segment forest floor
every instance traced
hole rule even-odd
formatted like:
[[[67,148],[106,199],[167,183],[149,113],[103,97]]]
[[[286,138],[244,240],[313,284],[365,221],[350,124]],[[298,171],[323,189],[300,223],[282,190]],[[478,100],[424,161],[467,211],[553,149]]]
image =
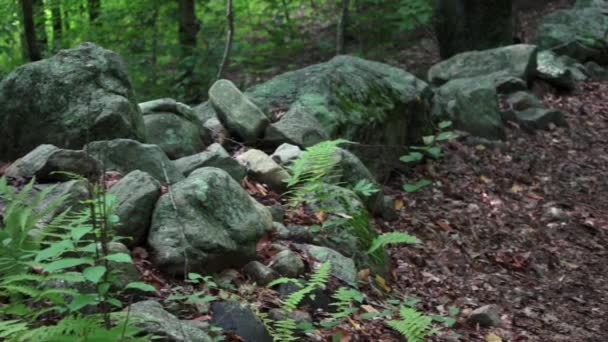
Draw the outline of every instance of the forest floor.
[[[422,248],[392,247],[393,278],[389,285],[394,292],[417,298],[430,313],[445,314],[451,305],[462,309],[460,317],[465,317],[468,311],[489,304],[496,304],[501,310],[502,328],[482,329],[469,325],[461,318],[452,328],[443,330],[434,340],[448,340],[453,333],[459,333],[464,341],[498,341],[496,335],[505,341],[605,341],[608,336],[608,201],[608,82],[583,82],[575,94],[567,95],[546,94],[543,99],[547,106],[564,109],[570,127],[528,134],[513,125],[509,130],[507,143],[502,148],[490,149],[454,141],[445,144],[445,158],[436,164],[420,165],[409,177],[404,175],[387,186],[404,206],[400,209],[400,219],[393,223],[376,222],[386,230],[401,230],[415,235],[424,241]],[[365,321],[346,329],[356,340],[379,341],[392,341],[397,338],[380,323]],[[395,191],[405,182],[417,181],[421,177],[433,179],[436,185],[412,194]]]

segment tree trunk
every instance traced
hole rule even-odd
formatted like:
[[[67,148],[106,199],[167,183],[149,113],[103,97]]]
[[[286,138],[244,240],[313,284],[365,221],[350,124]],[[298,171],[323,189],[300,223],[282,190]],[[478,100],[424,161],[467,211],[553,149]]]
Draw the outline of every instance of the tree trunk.
[[[228,28],[225,48],[222,60],[219,68],[218,73],[216,78],[220,79],[223,72],[228,63],[231,48],[235,29],[234,27],[233,0],[227,0],[227,9],[226,13],[227,23]]]
[[[512,23],[512,0],[436,0],[435,4],[436,22],[436,32],[440,48],[440,54],[442,58],[448,58],[459,53],[472,50],[483,50],[512,44],[513,40]]]
[[[95,24],[99,16],[100,12],[101,4],[101,0],[88,0],[88,11],[89,19],[90,23]]]
[[[179,42],[181,46],[183,56],[190,56],[195,48],[197,41],[197,35],[200,27],[195,12],[195,0],[178,0],[179,30]]]
[[[36,35],[37,46],[40,52],[41,58],[43,55],[47,48],[48,42],[46,31],[46,18],[43,0],[32,0],[33,10],[33,17]]]
[[[62,25],[61,4],[61,0],[53,0],[51,7],[52,18],[53,46],[54,51],[58,50],[61,46],[62,32],[63,34]]]
[[[194,0],[178,0],[179,41],[181,48],[181,52],[182,56],[180,81],[183,85],[184,89],[184,98],[186,102],[192,102],[200,100],[200,92],[197,88],[200,83],[196,78],[195,70],[196,64],[196,59],[194,55],[197,43],[197,35],[200,27],[196,16]]]
[[[27,56],[30,61],[36,61],[41,59],[41,54],[39,49],[38,49],[36,37],[36,30],[34,20],[34,13],[33,0],[21,0],[21,5],[23,17],[23,27],[26,46],[26,50]]]
[[[344,54],[344,38],[347,24],[348,16],[349,5],[350,1],[348,0],[341,0],[341,11],[337,27],[336,55]]]

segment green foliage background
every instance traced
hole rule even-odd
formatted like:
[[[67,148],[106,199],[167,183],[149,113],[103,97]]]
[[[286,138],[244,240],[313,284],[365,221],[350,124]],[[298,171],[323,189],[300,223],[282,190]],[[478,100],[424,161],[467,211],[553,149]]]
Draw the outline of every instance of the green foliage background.
[[[184,71],[194,66],[193,76],[200,91],[199,101],[205,98],[208,87],[214,80],[223,52],[226,36],[226,0],[195,0],[196,15],[201,27],[197,39],[197,46],[191,56],[181,57],[178,39],[178,0],[101,0],[101,13],[94,23],[90,22],[88,14],[88,0],[34,0],[42,3],[45,9],[35,15],[35,22],[44,23],[45,39],[42,56],[48,57],[61,48],[69,48],[85,41],[92,41],[121,54],[128,63],[131,77],[140,101],[169,96],[183,100],[184,86],[189,80],[183,79]],[[237,81],[242,88],[280,72],[331,58],[335,51],[335,34],[341,0],[233,0],[236,29],[227,77]],[[431,0],[351,0],[350,14],[347,29],[347,52],[366,57],[378,57],[382,47],[407,44],[406,34],[420,25],[428,23],[432,13]],[[25,62],[20,0],[2,0],[0,4],[0,75],[4,75]],[[54,36],[53,23],[55,13],[61,13],[61,36]]]

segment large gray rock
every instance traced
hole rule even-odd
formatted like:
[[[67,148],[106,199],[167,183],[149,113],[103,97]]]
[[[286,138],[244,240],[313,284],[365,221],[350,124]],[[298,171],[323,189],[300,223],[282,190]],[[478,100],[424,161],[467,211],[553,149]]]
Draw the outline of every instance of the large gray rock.
[[[281,165],[286,165],[298,158],[302,151],[298,146],[285,143],[279,146],[273,153],[271,156],[272,159]]]
[[[439,44],[441,58],[448,58],[458,53],[474,50],[483,50],[512,44],[513,38],[513,25],[512,0],[437,0],[435,10],[435,27]]]
[[[19,67],[0,82],[0,154],[0,159],[14,159],[23,155],[41,144],[52,144],[61,148],[79,149],[89,141],[119,138],[128,138],[145,141],[145,127],[128,78],[126,66],[118,54],[89,43],[85,43],[73,49],[62,50],[54,57]]]
[[[537,47],[533,45],[519,44],[489,50],[465,52],[454,56],[449,59],[435,65],[428,71],[428,80],[434,85],[439,86],[444,84],[451,80],[462,78],[469,78],[489,75],[494,74],[498,77],[510,76],[522,79],[527,82],[530,81],[536,70],[537,56]]]
[[[323,127],[321,123],[317,120],[313,113],[298,105],[296,105],[291,108],[275,123],[269,125],[265,132],[264,141],[271,145],[278,145],[284,143],[293,144],[299,146],[310,146],[329,139],[329,135]]]
[[[110,188],[109,193],[116,196],[116,200],[114,206],[114,212],[120,219],[119,223],[113,227],[116,235],[130,238],[126,243],[131,246],[136,246],[145,241],[150,224],[153,211],[157,200],[160,196],[161,192],[160,183],[150,175],[142,171],[137,170],[131,172],[124,177]]]
[[[585,6],[581,3],[577,8],[571,9],[567,9],[555,11],[544,17],[537,31],[537,36],[536,43],[542,49],[548,49],[559,55],[567,55],[583,63],[589,61],[594,61],[600,64],[608,64],[608,36],[605,31],[608,26],[608,17],[607,13],[603,13],[602,8],[597,6]]]
[[[53,188],[41,202],[36,210],[41,211],[46,211],[57,201],[62,198],[59,206],[42,220],[44,222],[49,222],[57,215],[69,209],[75,212],[88,207],[82,202],[90,198],[89,192],[84,182],[77,180],[73,180],[55,184],[38,184],[35,189],[42,191],[49,187]]]
[[[548,82],[549,83],[558,88],[566,90],[573,90],[576,86],[576,81],[583,81],[587,79],[585,66],[567,56],[558,56],[554,53],[548,50],[539,52],[537,62],[537,77]]]
[[[107,171],[117,171],[123,174],[136,170],[140,170],[146,172],[162,183],[167,183],[171,184],[179,181],[184,178],[177,168],[173,164],[162,150],[158,146],[150,144],[143,144],[134,140],[126,139],[117,139],[106,141],[98,141],[90,143],[85,147],[85,151],[102,163],[103,168]]]
[[[227,80],[217,80],[209,91],[209,99],[219,118],[226,128],[236,134],[247,143],[255,142],[261,136],[269,121],[265,114],[245,95],[231,82]]]
[[[288,249],[286,249],[276,254],[271,258],[270,262],[269,267],[277,272],[283,276],[291,278],[296,278],[304,273],[305,267],[304,263],[301,257],[296,253]]]
[[[285,169],[275,162],[272,158],[262,151],[255,149],[251,149],[246,152],[236,157],[236,160],[247,169],[248,173],[252,176],[253,179],[266,184],[276,191],[281,191],[285,189],[286,185],[285,180],[289,179],[289,174]]]
[[[209,342],[213,341],[206,333],[188,321],[184,321],[180,320],[175,316],[164,309],[160,303],[150,300],[138,302],[130,306],[130,313],[134,316],[137,321],[137,325],[144,331],[149,334],[161,337],[161,341],[172,342]]]
[[[437,119],[444,120],[451,120],[454,124],[454,128],[470,133],[472,135],[493,140],[504,139],[506,135],[502,121],[498,104],[498,97],[494,81],[491,77],[482,77],[460,78],[452,80],[437,89],[436,94],[435,113]]]
[[[211,323],[223,329],[223,331],[237,335],[244,341],[261,342],[273,342],[273,339],[263,324],[250,308],[236,301],[229,301],[215,302],[211,304],[212,318]]]
[[[143,114],[149,143],[158,145],[171,159],[175,159],[193,154],[203,149],[205,143],[211,141],[211,133],[204,128],[192,109],[188,106],[182,103],[177,102],[172,99],[166,98],[151,101],[139,104]]]
[[[156,205],[148,238],[148,242],[155,254],[157,263],[160,269],[170,274],[181,274],[185,271],[212,272],[231,267],[241,266],[255,258],[257,241],[272,224],[272,217],[268,210],[249,196],[245,190],[226,172],[217,168],[206,167],[196,170],[186,179],[172,186],[171,191],[160,198]],[[185,270],[186,259],[188,270]]]
[[[329,248],[319,246],[302,244],[298,244],[295,246],[314,259],[320,262],[330,261],[331,265],[331,269],[330,274],[340,280],[351,286],[356,287],[357,285],[357,269],[353,260],[344,256],[338,252]]]
[[[9,177],[20,178],[20,177],[29,178],[36,177],[38,182],[66,181],[71,177],[67,175],[53,172],[66,172],[76,174],[85,177],[89,177],[96,178],[101,171],[100,166],[98,161],[80,150],[73,150],[61,149],[52,145],[45,144],[39,146],[23,157],[17,160],[6,169],[5,175]]]
[[[419,142],[423,136],[431,132],[430,107],[432,92],[428,84],[405,71],[391,66],[350,56],[338,56],[329,61],[277,76],[271,80],[247,90],[246,94],[256,102],[265,113],[272,113],[276,120],[265,133],[272,144],[277,146],[285,142],[305,147],[318,143],[321,137],[340,138],[382,147],[374,149],[369,147],[356,153],[367,162],[376,162],[381,154],[392,160],[397,160],[402,151],[393,151],[385,146],[408,146]],[[383,160],[378,167],[370,166],[374,171],[389,168]],[[280,138],[279,132],[285,138]],[[274,127],[276,132],[270,131]]]
[[[181,158],[172,162],[176,167],[184,176],[188,176],[194,170],[204,167],[217,167],[229,173],[237,182],[241,182],[246,174],[246,169],[230,156],[226,150],[218,143],[214,143],[208,147],[205,151],[197,154]]]
[[[149,138],[147,142],[159,146],[167,155],[170,159],[175,159],[194,154],[204,148],[203,140],[201,137],[203,133],[201,124],[197,122],[192,122],[173,113],[159,113],[144,115],[144,121]]]

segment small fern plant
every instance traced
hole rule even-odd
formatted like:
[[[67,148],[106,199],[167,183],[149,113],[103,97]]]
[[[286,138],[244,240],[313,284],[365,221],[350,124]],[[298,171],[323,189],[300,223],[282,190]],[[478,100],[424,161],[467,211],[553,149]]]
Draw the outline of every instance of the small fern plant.
[[[436,331],[431,325],[433,318],[422,313],[413,308],[402,305],[399,311],[400,316],[400,320],[390,320],[385,323],[390,327],[395,330],[408,339],[408,342],[423,342],[426,337],[434,335]]]
[[[291,318],[289,318],[289,314],[295,310],[307,296],[312,296],[317,289],[321,289],[325,287],[329,279],[331,268],[331,263],[327,261],[320,265],[310,277],[307,283],[298,290],[289,295],[282,303],[279,309],[286,318],[281,320],[274,321],[269,319],[267,315],[262,315],[262,320],[266,326],[269,332],[275,341],[297,341],[296,332],[298,327],[296,322]],[[293,282],[300,285],[299,280],[288,278],[280,278],[268,284],[268,287],[272,287],[282,283]]]
[[[292,162],[288,168],[290,176],[286,181],[289,190],[290,203],[294,206],[310,200],[315,200],[314,196],[323,191],[323,184],[335,184],[340,178],[341,174],[338,167],[339,159],[337,153],[339,145],[350,142],[341,138],[336,140],[326,141],[317,144],[306,149],[297,159]]]
[[[126,253],[109,253],[107,244],[110,240],[110,226],[116,219],[111,213],[113,198],[105,194],[100,187],[90,186],[91,198],[83,202],[90,207],[79,211],[69,210],[60,214],[34,234],[32,227],[50,212],[48,207],[40,212],[37,208],[42,199],[36,197],[30,202],[23,201],[22,193],[29,193],[33,186],[28,184],[18,196],[4,195],[4,200],[8,199],[8,206],[22,219],[4,221],[2,231],[23,232],[4,240],[5,244],[15,244],[29,247],[25,249],[14,249],[7,252],[22,268],[19,274],[10,269],[0,280],[0,296],[5,304],[0,309],[0,317],[4,323],[0,325],[0,336],[7,341],[57,341],[61,335],[70,340],[83,341],[94,336],[109,336],[120,331],[123,336],[129,336],[133,331],[140,332],[126,321],[116,324],[117,315],[111,313],[111,307],[122,308],[122,303],[111,291],[117,280],[117,272],[111,268],[110,262],[117,263],[133,262]],[[126,285],[125,288],[151,289],[149,285],[137,282]],[[96,307],[97,314],[82,316],[82,310],[86,307]],[[0,180],[0,189],[5,194],[12,192],[3,188],[7,182]],[[55,325],[40,325],[39,321],[43,317]],[[15,241],[14,236],[19,236],[21,240]],[[42,198],[49,192],[42,192]],[[56,209],[57,204],[50,207]]]

